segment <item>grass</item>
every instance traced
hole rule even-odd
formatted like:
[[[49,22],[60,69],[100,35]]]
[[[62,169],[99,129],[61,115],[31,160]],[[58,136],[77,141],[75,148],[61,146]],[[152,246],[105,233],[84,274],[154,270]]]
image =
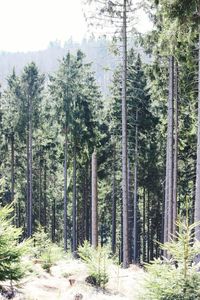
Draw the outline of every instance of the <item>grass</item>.
[[[144,272],[139,268],[132,266],[128,269],[122,269],[118,266],[113,264],[109,265],[109,281],[105,290],[98,288],[98,289],[86,283],[85,279],[88,275],[88,270],[86,264],[80,260],[68,259],[61,260],[51,267],[51,274],[48,273],[42,268],[40,262],[33,265],[34,270],[29,275],[29,277],[25,278],[21,283],[21,287],[18,291],[24,295],[24,299],[35,300],[62,300],[66,299],[70,300],[74,300],[75,295],[79,293],[83,295],[83,300],[87,299],[90,300],[137,300],[137,294],[143,281],[144,276]],[[75,282],[71,287],[69,280],[74,278]],[[13,299],[19,299],[19,293],[17,297]]]

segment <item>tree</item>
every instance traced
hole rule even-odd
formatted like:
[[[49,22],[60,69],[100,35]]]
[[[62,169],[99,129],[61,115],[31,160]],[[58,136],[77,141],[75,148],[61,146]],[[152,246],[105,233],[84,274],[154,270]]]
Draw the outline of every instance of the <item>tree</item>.
[[[33,134],[34,130],[38,123],[39,109],[39,105],[40,105],[43,86],[44,80],[44,76],[39,74],[39,71],[34,62],[25,67],[21,77],[22,94],[22,109],[23,113],[22,118],[23,118],[22,122],[25,122],[27,138],[27,233],[28,237],[32,236],[33,228],[32,230],[33,224],[33,213],[32,209],[33,205],[33,180],[32,176],[33,172],[32,167],[33,158],[32,160],[33,152]]]
[[[20,92],[21,94],[20,85],[20,81],[18,77],[16,75],[14,69],[13,72],[8,78],[8,87],[3,96],[2,103],[2,108],[3,116],[2,120],[4,129],[4,133],[5,137],[9,140],[10,146],[10,161],[11,169],[10,167],[11,173],[10,171],[11,177],[11,183],[10,187],[11,193],[11,199],[9,199],[13,202],[14,201],[14,197],[15,191],[14,192],[15,180],[15,139],[18,138],[19,130],[20,108]]]
[[[97,160],[96,151],[95,151],[92,156],[92,222],[91,226],[92,228],[92,246],[96,248],[98,245],[98,220],[97,205],[98,201],[97,190],[98,190],[97,185]]]
[[[97,17],[98,22],[95,23],[103,27],[104,27],[105,23],[111,22],[112,26],[114,23],[112,34],[117,39],[122,41],[122,67],[121,71],[122,81],[121,80],[122,88],[121,100],[122,110],[121,120],[122,132],[121,142],[122,154],[122,196],[123,202],[122,200],[123,220],[122,218],[123,226],[123,267],[127,268],[129,264],[129,258],[128,235],[128,174],[127,165],[128,161],[127,156],[128,155],[127,148],[127,101],[126,97],[127,81],[126,82],[127,76],[127,27],[128,21],[127,12],[133,11],[132,1],[124,0],[120,2],[114,1],[103,2],[95,1],[92,2],[97,2],[97,9],[99,17]],[[93,1],[87,1],[90,3]]]
[[[3,281],[10,280],[11,282],[20,280],[25,274],[25,269],[23,265],[21,260],[23,255],[27,250],[27,242],[18,243],[20,237],[22,233],[21,229],[16,229],[12,224],[12,220],[11,216],[12,212],[12,206],[6,206],[0,210],[1,231],[0,238],[0,253],[1,257],[0,266],[0,280]]]

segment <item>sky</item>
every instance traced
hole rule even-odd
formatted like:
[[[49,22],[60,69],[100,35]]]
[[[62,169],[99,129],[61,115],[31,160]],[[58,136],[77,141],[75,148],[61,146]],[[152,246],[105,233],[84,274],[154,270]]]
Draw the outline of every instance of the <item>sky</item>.
[[[81,0],[0,0],[0,51],[19,52],[17,51],[24,52],[42,50],[48,47],[49,43],[52,41],[58,40],[62,43],[72,37],[74,41],[80,41],[87,36],[87,26],[83,14],[83,8],[81,4]],[[142,25],[143,29],[149,26],[147,21],[144,21]]]
[[[81,4],[81,0],[0,0],[0,50],[13,52],[16,51],[30,51],[46,49],[50,41],[60,40],[61,42],[66,40],[72,36],[74,40],[78,41],[82,39],[87,30],[87,26],[84,19]]]

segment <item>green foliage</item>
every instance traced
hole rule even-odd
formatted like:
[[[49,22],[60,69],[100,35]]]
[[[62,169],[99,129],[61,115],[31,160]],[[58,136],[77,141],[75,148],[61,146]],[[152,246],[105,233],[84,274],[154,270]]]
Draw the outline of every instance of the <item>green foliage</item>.
[[[48,235],[44,230],[44,228],[40,225],[38,225],[37,231],[34,233],[33,238],[33,245],[32,252],[35,258],[40,258],[43,253],[48,249],[51,243],[50,239],[49,239]]]
[[[11,206],[7,206],[0,209],[0,281],[11,280],[18,280],[22,278],[25,274],[25,270],[21,261],[22,257],[28,249],[28,242],[18,243],[21,235],[21,229],[15,228],[12,224],[12,218],[9,216],[12,214],[13,210]]]
[[[90,245],[88,241],[85,241],[83,246],[78,247],[78,253],[81,258],[88,266],[89,272],[89,276],[87,279],[88,282],[93,284],[99,287],[101,287],[105,288],[105,286],[109,279],[107,270],[109,261],[109,254],[107,248],[98,246],[96,249]]]
[[[163,245],[162,244],[162,249],[167,252],[169,259],[165,258],[163,260],[159,259],[154,261],[146,267],[148,272],[145,285],[146,289],[145,294],[145,299],[160,300],[187,300],[200,299],[200,275],[197,271],[198,266],[193,263],[196,257],[200,252],[200,242],[196,241],[194,243],[194,229],[198,224],[193,224],[191,225],[178,223],[178,227],[179,231],[174,240]]]
[[[39,259],[41,262],[42,267],[49,272],[50,272],[50,268],[58,261],[62,258],[64,254],[60,247],[53,243],[52,243],[44,229],[40,224],[37,231],[33,236],[33,240],[34,246],[32,250],[32,252],[35,258]]]
[[[47,272],[50,272],[50,268],[58,261],[63,257],[63,253],[62,249],[55,244],[52,244],[41,254],[42,266]]]

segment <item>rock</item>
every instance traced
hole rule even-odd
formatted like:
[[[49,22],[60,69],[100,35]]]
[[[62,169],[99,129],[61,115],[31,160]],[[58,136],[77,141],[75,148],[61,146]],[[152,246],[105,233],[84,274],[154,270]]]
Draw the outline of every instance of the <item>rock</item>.
[[[76,280],[74,278],[70,278],[69,280],[70,286],[73,286],[74,285]]]
[[[80,293],[79,293],[75,295],[74,300],[79,300],[83,299],[83,295]]]

